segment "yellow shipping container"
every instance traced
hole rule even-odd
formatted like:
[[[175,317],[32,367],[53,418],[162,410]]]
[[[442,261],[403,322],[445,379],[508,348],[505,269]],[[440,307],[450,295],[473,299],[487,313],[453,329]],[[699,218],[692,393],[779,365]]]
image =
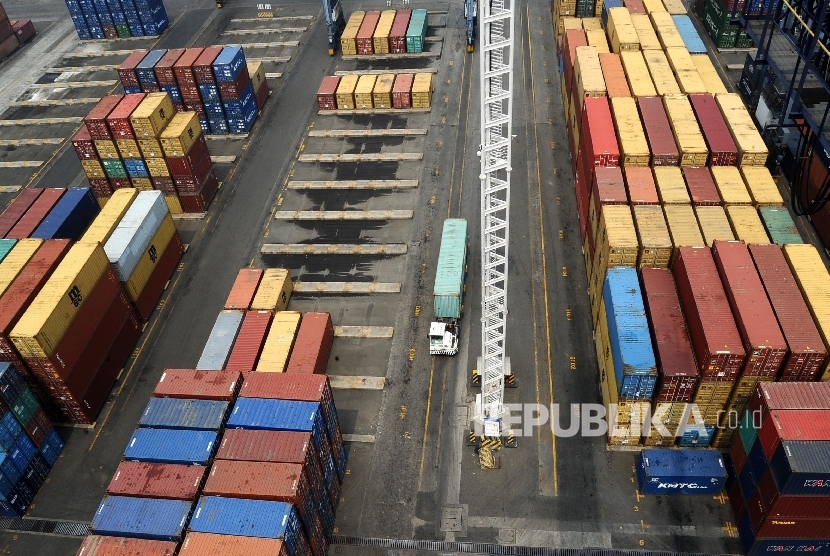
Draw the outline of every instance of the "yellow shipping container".
[[[175,115],[165,129],[161,134],[160,144],[166,157],[185,157],[202,133],[202,129],[196,112],[180,112]]]
[[[372,93],[377,79],[377,75],[361,75],[355,89],[355,105],[357,109],[362,109],[364,110],[373,108]]]
[[[621,265],[635,267],[639,253],[639,246],[631,209],[628,205],[604,205],[602,211],[597,235],[595,239],[595,247],[592,265],[593,272],[589,279],[589,295],[592,305],[594,322],[596,322],[605,274],[608,267]]]
[[[282,311],[286,309],[293,289],[293,284],[288,270],[280,268],[274,268],[265,270],[251,305],[251,310],[261,310]]]
[[[136,136],[139,138],[154,137],[158,137],[170,121],[175,114],[175,110],[173,106],[171,98],[168,93],[162,92],[157,93],[149,93],[137,108],[133,112],[129,118]]]
[[[708,93],[714,95],[728,92],[721,78],[708,55],[709,54],[692,54],[691,58],[697,70],[700,77],[704,83]]]
[[[342,76],[342,77],[336,90],[336,98],[337,108],[340,110],[355,110],[355,102],[354,93],[358,82],[359,76],[352,74]]]
[[[633,210],[640,249],[637,262],[637,267],[656,267],[663,268],[668,267],[672,254],[672,246],[671,239],[662,209],[657,205],[634,205]]]
[[[708,246],[712,247],[715,240],[734,241],[735,237],[723,206],[696,206],[694,208],[704,241]]]
[[[593,30],[585,31],[588,45],[596,48],[598,53],[610,53],[610,49],[606,37],[605,32],[601,29],[595,29]]]
[[[782,206],[784,203],[776,182],[773,178],[769,170],[764,166],[743,166],[740,170],[741,175],[745,183],[753,202],[757,206]]]
[[[637,51],[624,51],[620,53],[620,57],[632,95],[635,97],[650,96],[658,96],[653,83],[642,53]]]
[[[653,27],[649,16],[645,14],[631,14],[631,20],[637,34],[640,45],[641,51],[652,50],[662,50],[662,46]]]
[[[389,54],[389,37],[396,14],[396,10],[384,10],[381,14],[378,24],[373,35],[374,54]]]
[[[169,210],[171,214],[181,214],[184,212],[179,197],[175,195],[165,195],[165,200],[168,206]]]
[[[705,166],[708,158],[708,149],[688,99],[685,95],[668,95],[663,97],[663,101],[669,120],[670,126],[681,155],[680,166]]]
[[[147,178],[131,178],[131,182],[134,188],[139,191],[149,191],[153,190],[153,184],[151,179]]]
[[[653,416],[662,423],[668,425],[677,425],[682,423],[688,409],[688,403],[684,402],[669,402],[655,401],[653,404]]]
[[[674,205],[664,205],[663,209],[674,249],[673,254],[673,259],[677,256],[678,248],[686,246],[701,247],[705,245],[696,217],[691,205],[676,204]]]
[[[655,12],[665,12],[666,10],[662,0],[643,0],[643,4],[645,9],[648,14]]]
[[[610,99],[611,110],[615,128],[619,142],[621,153],[620,165],[625,166],[648,166],[650,162],[650,151],[637,107],[635,99],[631,97],[616,97]]]
[[[691,200],[683,176],[679,167],[668,166],[653,167],[653,172],[660,202],[664,204],[678,204],[691,205]]]
[[[663,0],[663,3],[668,13],[674,15],[687,15],[687,10],[685,6],[681,0]]]
[[[296,336],[301,320],[301,313],[293,311],[280,311],[275,314],[267,335],[255,372],[284,372],[291,354]]]
[[[5,257],[0,265],[0,296],[2,296],[43,243],[42,239],[22,239],[17,242],[9,253]]]
[[[266,77],[264,63],[258,60],[259,61],[249,61],[245,63],[252,83],[255,94],[259,90],[260,86],[266,81]]]
[[[118,151],[122,158],[141,158],[140,150],[137,141],[133,139],[117,139],[115,140]]]
[[[102,246],[97,243],[75,243],[65,257],[13,329],[9,337],[23,358],[46,358],[51,355],[98,282],[110,265]]]
[[[716,95],[716,100],[727,124],[731,135],[738,149],[738,166],[761,166],[765,164],[768,156],[768,150],[750,115],[747,111],[740,96],[734,93]]]
[[[562,15],[558,17],[557,32],[557,36],[564,34],[568,30],[577,30],[582,29],[582,19],[574,17],[570,15]],[[574,5],[574,9],[568,13],[575,13],[575,3]]]
[[[815,246],[808,244],[788,244],[783,246],[784,254],[805,301],[810,311],[817,328],[825,344],[825,348],[830,349],[830,287],[830,276]],[[827,360],[819,373],[820,379],[825,381],[830,380],[830,360]]]
[[[357,34],[366,12],[362,11],[354,11],[351,15],[341,35],[341,50],[343,55],[357,55],[356,40]]]
[[[92,243],[99,242],[103,244],[107,241],[127,211],[138,194],[137,189],[127,188],[123,188],[114,192],[106,206],[95,218],[79,241],[86,243]]]
[[[577,93],[576,97],[579,103],[579,113],[581,113],[583,104],[582,99],[587,96],[598,97],[603,97],[607,95],[607,91],[598,56],[598,52],[596,48],[592,46],[576,47],[576,58],[574,70],[577,80]]]
[[[731,166],[711,166],[710,171],[721,198],[725,205],[748,205],[752,204],[752,200],[741,175],[737,167]]]
[[[81,164],[85,175],[89,178],[105,178],[107,177],[99,160],[81,160]]]
[[[160,177],[169,177],[170,173],[165,158],[148,158],[144,160],[150,176],[155,178]]]
[[[697,391],[693,397],[695,403],[707,406],[717,406],[722,409],[725,404],[728,400],[734,386],[734,382],[722,381],[714,381],[702,380],[698,385]],[[700,410],[702,414],[708,413],[708,408]]]
[[[433,90],[432,79],[432,73],[417,73],[414,78],[411,92],[413,108],[430,108]]]
[[[731,226],[737,240],[742,241],[747,244],[766,244],[771,243],[764,226],[761,220],[756,208],[746,205],[726,205],[726,212],[730,220]]]
[[[686,47],[677,29],[671,16],[667,11],[655,11],[649,13],[653,26],[664,49],[675,47]]]
[[[112,160],[120,158],[115,142],[112,140],[94,140],[94,146],[101,160]]]
[[[661,50],[649,50],[643,52],[644,57],[650,74],[658,95],[662,96],[667,94],[674,95],[678,95],[682,93],[665,53]]]
[[[582,27],[585,31],[602,30],[602,23],[600,17],[588,17],[586,18],[581,18]]]
[[[382,74],[378,76],[372,94],[374,107],[380,109],[392,109],[392,89],[396,75],[390,74]]]
[[[617,53],[628,50],[640,50],[640,46],[637,32],[632,23],[628,9],[621,7],[615,7],[608,10],[608,20],[606,32],[607,32],[612,52]]]
[[[106,206],[111,197],[96,197],[97,200],[99,205],[99,208],[102,209]]]
[[[666,49],[666,55],[670,65],[677,77],[677,81],[683,93],[688,94],[704,94],[708,92],[708,89],[701,78],[693,61],[686,47],[674,47]]]
[[[139,147],[144,159],[155,158],[164,158],[164,152],[159,141],[155,138],[144,138],[137,140]]]
[[[124,284],[125,291],[131,301],[136,302],[162,255],[169,245],[172,238],[176,232],[176,228],[171,215],[168,213],[163,220],[159,228],[144,251],[132,274]]]

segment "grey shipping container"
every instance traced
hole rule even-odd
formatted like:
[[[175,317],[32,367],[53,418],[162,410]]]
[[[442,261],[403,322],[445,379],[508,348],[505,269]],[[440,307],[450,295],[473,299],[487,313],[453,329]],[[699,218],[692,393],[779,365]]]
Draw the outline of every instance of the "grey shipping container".
[[[244,315],[244,311],[226,310],[219,313],[196,368],[198,370],[223,370],[226,364],[240,328]]]

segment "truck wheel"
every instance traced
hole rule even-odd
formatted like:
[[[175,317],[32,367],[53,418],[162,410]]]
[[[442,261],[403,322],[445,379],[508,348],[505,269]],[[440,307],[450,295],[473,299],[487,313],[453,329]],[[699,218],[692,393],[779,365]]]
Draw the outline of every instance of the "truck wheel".
[[[466,284],[464,284],[463,287],[463,292],[466,292]]]

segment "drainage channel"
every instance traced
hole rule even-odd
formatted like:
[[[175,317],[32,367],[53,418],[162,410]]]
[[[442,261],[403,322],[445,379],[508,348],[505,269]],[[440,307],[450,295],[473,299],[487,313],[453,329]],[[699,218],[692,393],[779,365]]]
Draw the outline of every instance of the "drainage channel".
[[[31,518],[0,518],[0,530],[15,531],[40,534],[76,537],[82,537],[88,534],[89,530],[89,523],[61,521]]]

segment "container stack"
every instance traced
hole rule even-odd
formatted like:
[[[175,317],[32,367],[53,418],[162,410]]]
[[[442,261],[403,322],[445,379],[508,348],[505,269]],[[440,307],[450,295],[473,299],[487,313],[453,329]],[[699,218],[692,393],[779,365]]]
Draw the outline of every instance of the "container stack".
[[[317,93],[319,111],[336,110],[418,109],[427,109],[431,107],[432,94],[434,89],[431,73],[389,73],[377,75],[362,75],[330,76],[324,77]]]
[[[830,468],[830,383],[762,383],[754,391],[730,451],[730,480],[727,486],[740,537],[746,552],[751,555],[782,550],[801,552],[813,552],[826,545],[830,523],[830,495],[826,486]]]
[[[0,5],[0,62],[6,58],[21,46],[30,40],[36,33],[33,25],[30,20],[13,21],[9,20],[1,2]]]
[[[754,44],[744,28],[737,24],[732,24],[732,12],[736,9],[739,14],[743,13],[750,16],[761,16],[765,15],[770,4],[769,0],[751,0],[747,3],[743,0],[706,0],[702,20],[704,26],[718,48],[754,48]]]
[[[7,517],[19,517],[23,516],[58,458],[64,446],[64,442],[53,428],[51,422],[14,365],[3,361],[0,365],[0,515]]]
[[[75,26],[78,36],[81,40],[100,39],[113,39],[148,36],[152,37],[160,35],[169,25],[169,20],[162,0],[64,0]]]
[[[402,9],[400,10],[370,11],[356,11],[352,13],[341,36],[341,51],[344,56],[419,53],[423,52],[428,24],[427,9]]]
[[[10,239],[36,238],[44,240],[61,239],[78,240],[99,212],[98,204],[90,188],[40,188],[22,191],[0,216],[0,236]]]

